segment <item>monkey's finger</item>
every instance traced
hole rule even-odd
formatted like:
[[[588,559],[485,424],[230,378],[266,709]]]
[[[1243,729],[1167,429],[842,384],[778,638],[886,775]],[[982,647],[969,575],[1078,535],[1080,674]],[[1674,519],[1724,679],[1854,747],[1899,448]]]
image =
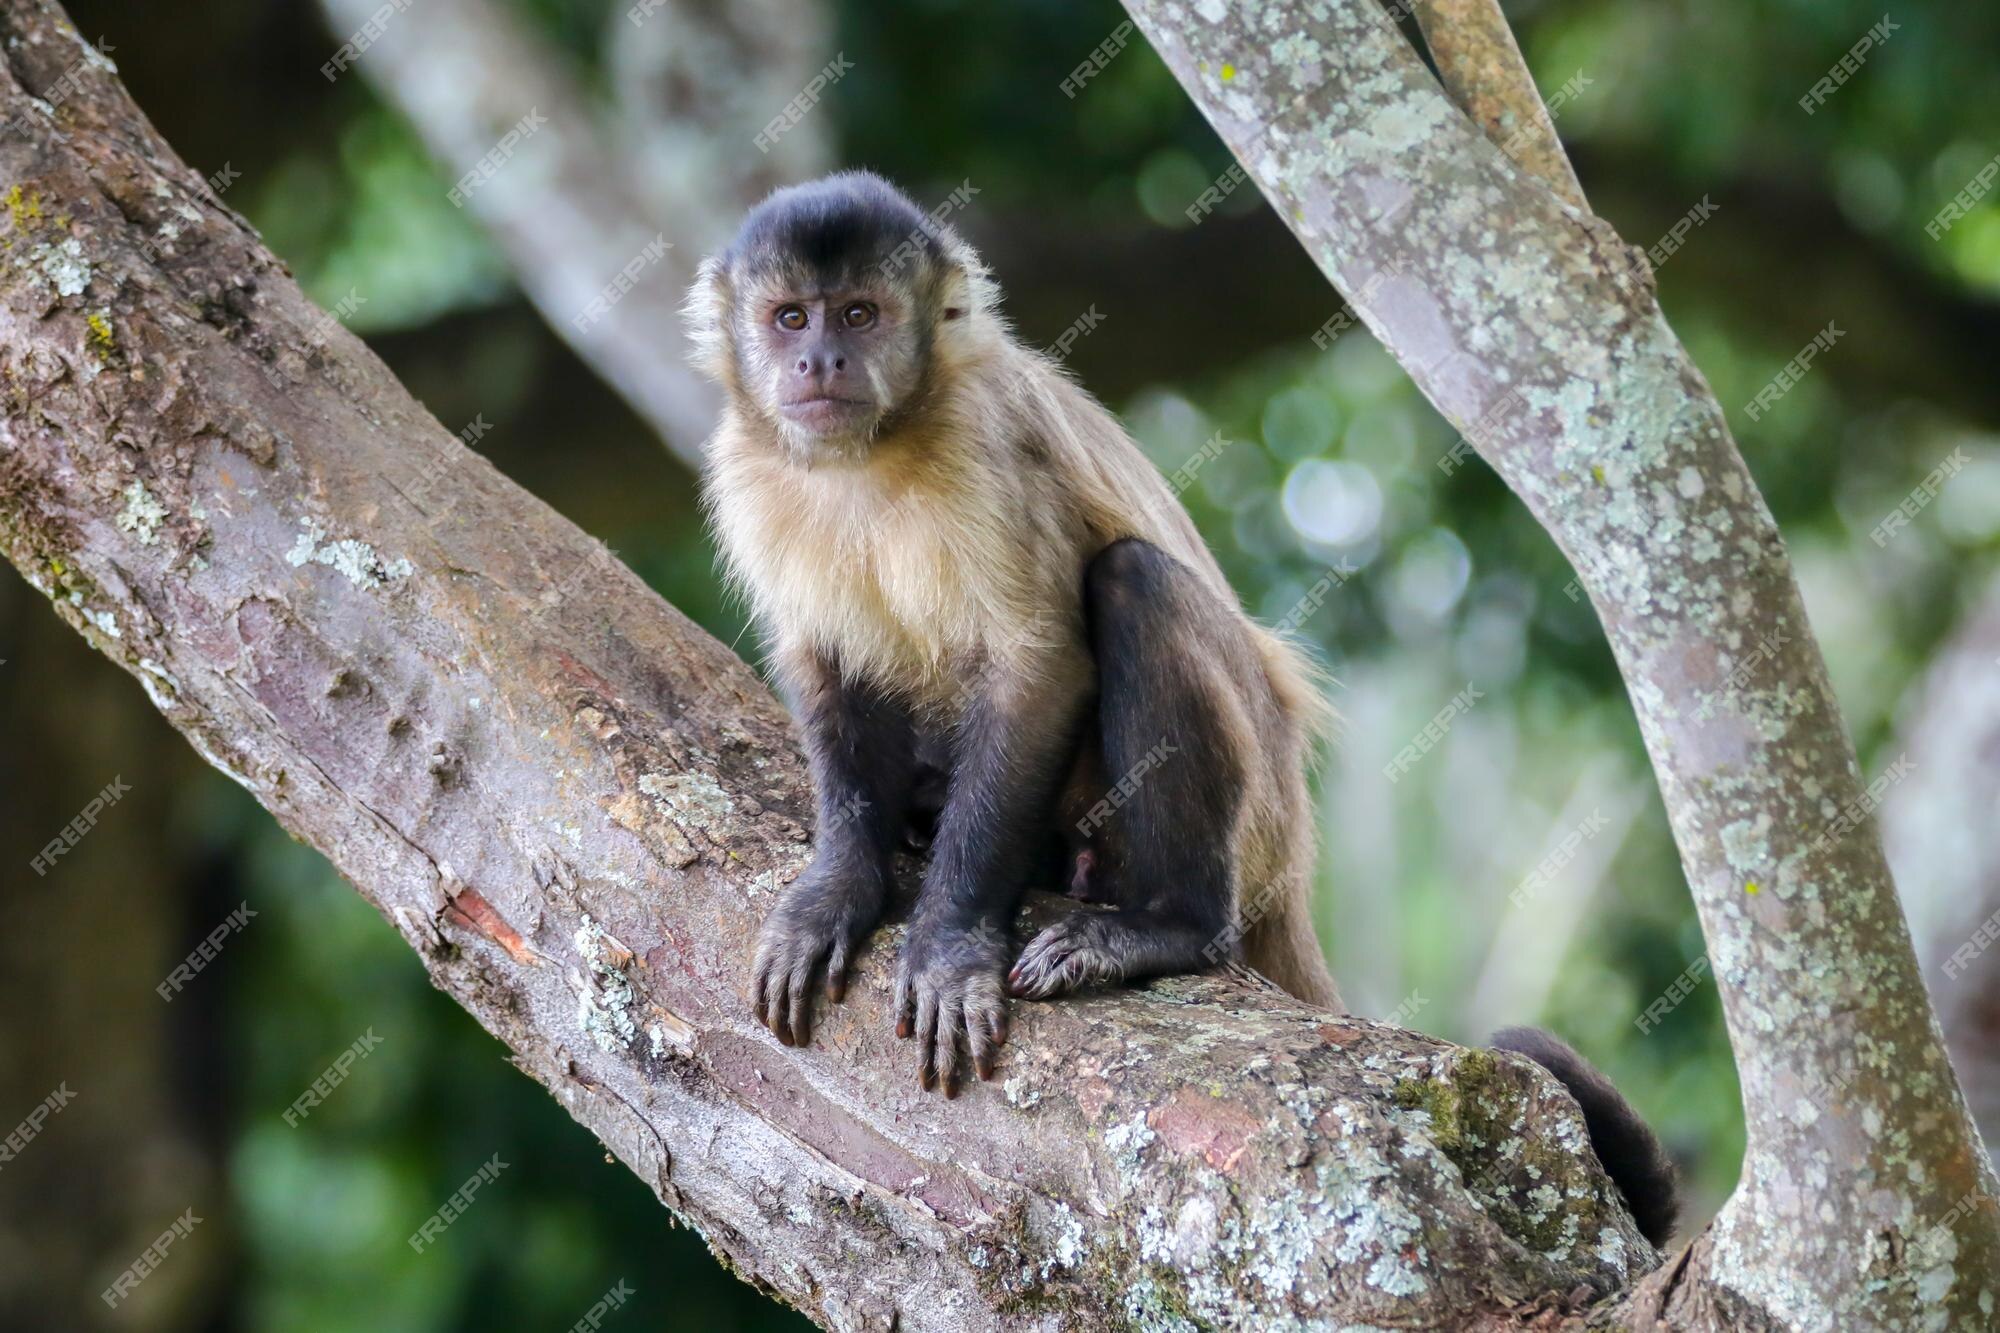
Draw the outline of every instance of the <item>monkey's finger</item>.
[[[786,973],[774,970],[768,995],[768,1011],[765,1019],[766,1024],[781,1043],[789,1046],[793,1044],[789,1021],[788,977]]]
[[[1029,943],[1017,960],[1008,975],[1007,986],[1009,993],[1018,998],[1036,998],[1035,992],[1046,973],[1047,958],[1049,951],[1049,933],[1045,931]]]
[[[849,962],[849,943],[843,938],[835,943],[828,961],[825,985],[826,996],[830,1002],[839,1003],[844,1000]]]
[[[1061,988],[1061,964],[1051,964],[1037,970],[1012,991],[1016,997],[1031,1000],[1044,1000],[1054,997]]]
[[[767,985],[768,979],[767,960],[760,951],[753,968],[752,1009],[759,1021],[768,1025],[767,996]]]
[[[1070,988],[1074,980],[1072,963],[1077,945],[1069,932],[1058,926],[1046,930],[1027,946],[1010,976],[1009,991],[1018,998],[1040,1000],[1050,998]]]
[[[933,1089],[937,1080],[936,1039],[939,1021],[939,1008],[935,990],[930,985],[923,985],[919,993],[916,1032],[922,1056],[919,1085],[926,1091]]]
[[[789,1022],[794,1045],[804,1046],[810,1042],[811,1012],[813,988],[811,983],[816,961],[812,952],[807,952],[796,964],[788,980],[790,996],[790,1011]]]
[[[962,1069],[961,1052],[963,1040],[967,1037],[971,1019],[963,1004],[957,1001],[946,1003],[938,1034],[938,1042],[943,1089],[947,1099],[954,1099],[958,1094]]]
[[[1038,998],[1037,991],[1045,974],[1044,961],[1046,950],[1038,939],[1027,948],[1009,975],[1007,985],[1009,994],[1017,998],[1030,999]]]
[[[775,1033],[779,1025],[779,998],[783,984],[782,973],[777,970],[774,960],[768,952],[761,952],[758,960],[755,987],[756,1012],[760,1022]]]
[[[991,1080],[994,1076],[997,1046],[993,1036],[994,1013],[990,1010],[968,1013],[965,1029],[974,1071],[981,1080]]]
[[[754,977],[753,990],[754,1006],[759,1018],[769,1027],[777,994],[782,988],[783,965],[778,953],[768,940],[760,943],[753,962]]]
[[[905,970],[899,968],[894,1005],[896,1034],[899,1039],[908,1039],[913,1033],[913,995],[910,980]]]

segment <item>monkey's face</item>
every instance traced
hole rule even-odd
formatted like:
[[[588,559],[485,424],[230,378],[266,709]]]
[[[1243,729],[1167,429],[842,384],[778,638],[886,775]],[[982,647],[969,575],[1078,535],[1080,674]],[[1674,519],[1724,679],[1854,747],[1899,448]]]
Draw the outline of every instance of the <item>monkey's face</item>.
[[[784,279],[774,275],[749,284],[738,327],[740,362],[757,398],[795,458],[808,466],[864,460],[883,423],[911,395],[921,377],[921,332],[915,304],[890,285],[856,280]]]
[[[697,364],[728,388],[738,419],[769,427],[789,459],[805,467],[862,463],[891,442],[915,437],[980,337],[998,338],[998,324],[973,316],[990,309],[991,291],[975,253],[951,231],[878,176],[848,172],[778,191],[750,211],[728,249],[704,262],[686,308]]]

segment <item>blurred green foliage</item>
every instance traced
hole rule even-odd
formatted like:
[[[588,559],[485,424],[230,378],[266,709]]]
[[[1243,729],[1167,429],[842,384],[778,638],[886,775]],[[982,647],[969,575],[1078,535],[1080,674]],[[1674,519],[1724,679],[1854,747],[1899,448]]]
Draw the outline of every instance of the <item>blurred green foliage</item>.
[[[1470,1041],[1502,1022],[1546,1022],[1603,1064],[1687,1156],[1703,1207],[1720,1201],[1737,1172],[1742,1120],[1712,984],[1644,1034],[1633,1021],[1703,950],[1619,676],[1561,555],[1482,463],[1438,467],[1456,437],[1360,327],[1316,348],[1308,326],[1209,351],[1206,373],[1168,384],[1140,379],[1112,402],[1166,471],[1222,441],[1183,497],[1250,607],[1279,620],[1329,568],[1355,570],[1302,625],[1334,673],[1348,731],[1325,767],[1321,931],[1355,1007],[1380,1015],[1417,996],[1412,1025]],[[2000,209],[1991,196],[1935,241],[1924,226],[2000,147],[2000,10],[1924,0],[1810,116],[1797,101],[1882,14],[1858,2],[1542,0],[1509,7],[1545,90],[1588,76],[1558,120],[1594,202],[1634,242],[1647,245],[1705,196],[1720,206],[1660,271],[1662,299],[1724,404],[1789,541],[1866,769],[1878,769],[1899,695],[1992,563],[2000,517],[2000,388],[1992,369],[2000,272]],[[639,1293],[622,1326],[774,1327],[798,1322],[723,1272],[453,1005],[436,994],[396,933],[219,778],[203,792],[206,836],[232,847],[261,923],[231,974],[230,1174],[245,1248],[242,1308],[248,1326],[278,1330],[565,1327],[621,1277]],[[683,474],[520,311],[504,263],[456,209],[414,135],[355,78],[325,93],[307,132],[279,135],[232,197],[324,303],[366,292],[357,321],[448,425],[486,415],[495,462],[600,534],[660,591],[728,641],[743,625],[720,591]],[[1058,85],[1124,18],[1111,0],[840,0],[837,42],[857,68],[827,93],[841,161],[884,169],[923,197],[970,178],[983,192],[961,221],[977,239],[1030,215],[1074,233],[1189,228],[1183,209],[1230,159],[1141,39],[1071,98]],[[1576,864],[1553,955],[1515,946],[1552,936],[1507,897],[1583,813],[1624,802],[1632,813]],[[523,3],[569,56],[589,66],[621,31],[623,5],[586,0]],[[1879,549],[1868,532],[1946,452],[1962,445],[1974,463],[1906,533]],[[1486,695],[1440,750],[1391,787],[1381,767],[1468,680]],[[1752,422],[1739,407],[1830,318],[1848,334],[1779,408]],[[431,1252],[414,1254],[404,1237],[493,1152],[511,1167]],[[384,1044],[297,1130],[278,1115],[339,1051],[372,1026]],[[1085,383],[1137,329],[1110,306],[1074,361]],[[1202,339],[1206,307],[1276,298],[1245,285],[1186,293],[1184,337]],[[1246,186],[1224,214],[1264,208]],[[1001,273],[1018,297],[1036,273]],[[1475,993],[1528,1007],[1482,1010]]]

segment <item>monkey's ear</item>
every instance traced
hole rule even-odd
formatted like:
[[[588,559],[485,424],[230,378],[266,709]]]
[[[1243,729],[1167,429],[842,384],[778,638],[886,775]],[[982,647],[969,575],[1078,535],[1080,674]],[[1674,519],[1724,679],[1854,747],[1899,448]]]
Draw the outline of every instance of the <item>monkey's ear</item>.
[[[999,320],[999,290],[978,254],[954,235],[946,249],[946,263],[938,281],[937,294],[940,334],[955,338],[959,333],[990,332],[996,328]]]
[[[727,384],[734,376],[734,349],[729,317],[732,295],[727,266],[721,256],[710,256],[701,263],[682,310],[690,346],[690,361],[699,372],[712,379]]]

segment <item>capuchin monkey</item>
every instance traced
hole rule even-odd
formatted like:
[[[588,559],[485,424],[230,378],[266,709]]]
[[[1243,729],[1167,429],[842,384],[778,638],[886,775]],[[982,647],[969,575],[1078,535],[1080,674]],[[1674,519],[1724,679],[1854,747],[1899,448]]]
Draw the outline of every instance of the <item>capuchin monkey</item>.
[[[890,900],[892,855],[915,830],[931,852],[895,975],[897,1033],[919,1040],[921,1085],[956,1095],[966,1063],[988,1079],[1007,1034],[1007,996],[1044,1000],[1085,986],[1196,971],[1239,958],[1309,1005],[1341,1009],[1309,916],[1316,829],[1305,776],[1311,748],[1330,715],[1315,673],[1294,646],[1250,620],[1168,485],[1115,419],[1044,356],[1017,343],[997,310],[998,292],[971,247],[878,176],[854,171],[778,191],[751,211],[731,245],[703,263],[687,307],[698,364],[727,390],[722,420],[708,446],[704,500],[730,578],[747,598],[803,736],[818,800],[815,858],[765,920],[753,966],[755,1010],[783,1043],[809,1041],[815,992],[841,1000],[851,961]],[[1068,914],[1015,952],[1012,921],[1031,880],[1102,906]],[[1613,1091],[1609,1094],[1660,1163],[1657,1143]],[[1557,1056],[1524,1049],[1578,1091]]]

